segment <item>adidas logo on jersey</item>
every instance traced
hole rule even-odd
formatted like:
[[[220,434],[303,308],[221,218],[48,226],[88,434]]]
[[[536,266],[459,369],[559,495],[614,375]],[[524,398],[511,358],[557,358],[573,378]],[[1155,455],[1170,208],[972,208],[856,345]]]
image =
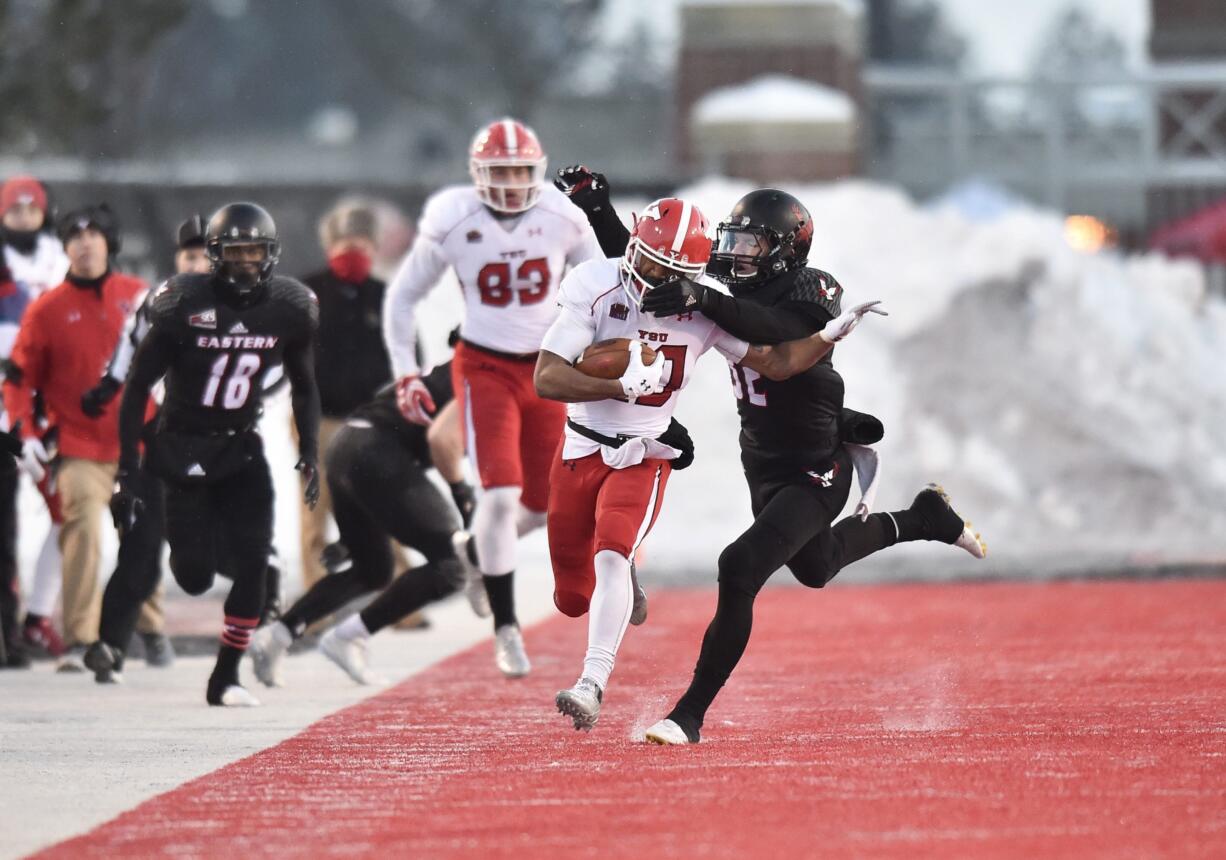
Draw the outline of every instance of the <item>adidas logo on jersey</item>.
[[[241,320],[240,320],[231,327],[228,333],[231,334],[247,334],[248,330]]]
[[[201,477],[206,475],[206,472],[200,463],[194,463],[186,470],[186,475],[192,477]]]

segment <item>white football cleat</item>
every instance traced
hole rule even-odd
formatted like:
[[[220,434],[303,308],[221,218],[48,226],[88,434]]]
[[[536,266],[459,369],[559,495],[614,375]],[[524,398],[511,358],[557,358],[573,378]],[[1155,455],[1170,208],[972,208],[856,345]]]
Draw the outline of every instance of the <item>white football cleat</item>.
[[[966,551],[977,559],[984,559],[987,554],[987,545],[980,534],[974,531],[971,523],[967,521],[962,533],[953,545]]]
[[[498,628],[495,633],[495,660],[498,668],[507,678],[518,678],[526,676],[530,671],[531,665],[525,649],[522,634],[518,625],[508,624]]]
[[[559,712],[570,717],[576,730],[590,731],[598,721],[602,702],[602,691],[595,681],[587,677],[581,677],[572,688],[558,692],[555,697],[555,704]]]
[[[659,745],[682,745],[691,743],[684,731],[678,724],[669,719],[662,719],[645,731],[645,741],[651,743]]]
[[[348,674],[353,681],[360,685],[371,686],[379,686],[387,683],[387,679],[372,671],[368,665],[368,649],[369,637],[359,636],[352,638],[343,638],[337,634],[337,628],[331,628],[321,638],[318,646],[321,653]]]
[[[637,576],[635,563],[631,562],[630,570],[633,592],[633,599],[632,610],[629,621],[630,625],[639,626],[646,621],[648,612],[647,595],[639,583]]]
[[[253,662],[254,672],[258,680],[267,687],[276,688],[285,686],[283,666],[284,658],[294,639],[283,623],[273,622],[254,631],[248,650]]]
[[[472,609],[477,616],[482,618],[489,617],[492,613],[482,574],[472,562],[468,552],[468,548],[471,534],[465,531],[456,531],[452,537],[453,545],[464,574],[464,593]]]
[[[245,688],[239,685],[229,685],[223,691],[220,698],[220,705],[227,707],[260,707],[262,703]]]

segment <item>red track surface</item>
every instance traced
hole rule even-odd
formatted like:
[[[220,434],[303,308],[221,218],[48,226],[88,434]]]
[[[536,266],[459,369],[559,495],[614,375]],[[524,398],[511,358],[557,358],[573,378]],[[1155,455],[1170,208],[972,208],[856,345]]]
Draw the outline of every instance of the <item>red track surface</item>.
[[[496,856],[977,857],[1226,857],[1226,581],[1166,583],[951,585],[769,590],[759,600],[754,639],[737,673],[709,716],[703,745],[665,749],[631,742],[682,690],[715,599],[713,591],[656,593],[649,624],[628,634],[600,724],[590,736],[576,734],[552,708],[552,693],[573,681],[583,648],[586,624],[557,617],[528,633],[535,674],[520,683],[495,678],[487,645],[462,654],[366,702],[331,716],[282,744],[164,794],[90,833],[46,851],[46,857],[381,855],[403,857]]]

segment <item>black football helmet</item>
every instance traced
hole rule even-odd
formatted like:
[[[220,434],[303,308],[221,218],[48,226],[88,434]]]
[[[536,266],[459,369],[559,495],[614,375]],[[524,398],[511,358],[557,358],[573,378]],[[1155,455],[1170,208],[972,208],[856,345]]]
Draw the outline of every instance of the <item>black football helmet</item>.
[[[267,284],[279,258],[280,246],[274,221],[267,211],[254,203],[240,202],[226,205],[212,215],[205,231],[205,245],[215,277],[231,287],[240,295],[246,295]],[[250,264],[226,259],[225,250],[229,246],[263,245],[264,257],[252,268]]]
[[[814,232],[812,217],[806,207],[794,196],[775,189],[761,189],[748,193],[736,203],[728,217],[718,225],[714,250],[706,271],[728,286],[734,295],[749,292],[775,276],[806,266]]]

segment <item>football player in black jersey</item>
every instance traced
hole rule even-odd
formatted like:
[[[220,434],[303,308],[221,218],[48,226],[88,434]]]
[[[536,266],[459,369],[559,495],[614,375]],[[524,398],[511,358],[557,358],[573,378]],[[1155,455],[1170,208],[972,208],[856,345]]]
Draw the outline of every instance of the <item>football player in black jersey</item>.
[[[385,386],[373,400],[352,412],[326,451],[325,478],[331,491],[340,540],[325,552],[326,575],[316,582],[278,621],[260,628],[252,638],[251,653],[257,678],[269,687],[283,686],[282,660],[295,639],[311,624],[359,597],[384,589],[366,608],[327,631],[320,640],[319,649],[359,684],[378,684],[382,680],[368,668],[367,647],[370,635],[464,586],[477,614],[489,615],[483,579],[472,564],[469,535],[461,530],[454,511],[426,474],[432,464],[451,486],[454,501],[461,511],[471,507],[471,489],[462,479],[462,450],[449,443],[455,411],[449,361],[422,378],[439,412],[429,428],[406,421],[397,405],[395,385]],[[427,563],[406,571],[393,581],[394,563],[389,537],[424,554]]]
[[[877,423],[843,408],[844,385],[829,354],[806,372],[778,382],[767,379],[740,365],[731,369],[741,423],[740,447],[755,522],[718,557],[718,610],[704,637],[693,681],[667,718],[647,729],[647,739],[660,744],[697,743],[707,709],[739,661],[750,636],[754,598],[770,576],[785,564],[802,585],[821,588],[845,566],[900,541],[933,540],[956,545],[980,559],[987,553],[983,542],[952,508],[944,491],[933,484],[919,493],[907,511],[855,515],[833,522],[848,501],[853,471],[848,443],[859,441],[852,426]],[[730,295],[683,278],[652,289],[643,299],[643,308],[661,317],[699,311],[733,335],[755,344],[774,344],[811,335],[840,315],[843,289],[831,274],[806,266],[814,229],[811,215],[798,199],[782,191],[764,188],[745,195],[720,225],[707,272],[729,287]],[[558,187],[586,211],[606,255],[619,253],[629,235],[611,207],[607,179],[582,167],[559,170]]]
[[[141,465],[140,444],[145,441],[144,467],[165,482],[165,528],[175,580],[191,595],[207,591],[220,569],[232,576],[217,662],[206,688],[209,705],[248,706],[260,704],[239,682],[239,665],[264,604],[265,572],[273,529],[273,485],[257,424],[262,410],[263,376],[281,364],[290,384],[300,458],[296,468],[307,477],[304,493],[309,505],[318,498],[317,447],[320,405],[314,378],[313,339],[318,323],[318,304],[312,292],[295,279],[273,275],[280,248],[273,218],[253,203],[233,203],[221,208],[210,218],[205,235],[212,273],[175,275],[155,292],[150,310],[150,329],[135,354],[120,407],[120,463],[111,509],[121,533],[132,527],[140,515],[147,487],[131,479]],[[165,398],[153,434],[142,441],[143,420],[152,384],[165,377]]]

